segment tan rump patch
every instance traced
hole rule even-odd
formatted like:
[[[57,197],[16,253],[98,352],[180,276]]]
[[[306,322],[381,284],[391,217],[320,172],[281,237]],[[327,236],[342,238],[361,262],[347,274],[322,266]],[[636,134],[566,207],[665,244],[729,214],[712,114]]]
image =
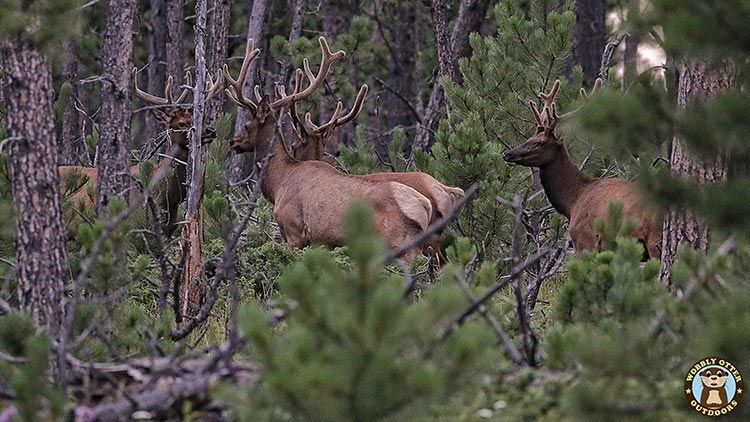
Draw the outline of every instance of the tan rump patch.
[[[430,221],[432,213],[432,207],[429,200],[421,194],[412,188],[397,182],[391,182],[393,196],[400,209],[405,216],[419,225],[422,230],[426,229]]]

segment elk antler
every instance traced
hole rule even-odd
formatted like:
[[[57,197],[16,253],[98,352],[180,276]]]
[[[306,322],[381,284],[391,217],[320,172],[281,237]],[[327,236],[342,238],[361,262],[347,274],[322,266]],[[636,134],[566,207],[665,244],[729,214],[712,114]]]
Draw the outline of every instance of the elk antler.
[[[354,119],[361,111],[368,88],[367,84],[363,84],[358,91],[353,107],[347,114],[342,117],[339,117],[343,108],[343,103],[340,101],[337,102],[336,108],[331,118],[325,124],[318,126],[312,123],[310,112],[306,113],[305,118],[306,125],[312,129],[315,133],[322,133],[330,129],[333,129],[346,123]]]
[[[538,95],[545,105],[540,113],[533,100],[529,102],[536,121],[539,126],[546,128],[554,128],[563,120],[568,118],[578,112],[585,105],[582,105],[571,111],[562,115],[558,115],[555,99],[560,87],[560,81],[556,79],[549,93],[540,92]],[[589,94],[584,88],[580,88],[580,94],[583,99],[587,99],[601,88],[603,81],[601,78],[597,78]]]
[[[304,90],[295,92],[291,95],[280,98],[270,104],[271,108],[277,110],[281,108],[289,106],[294,102],[307,97],[311,95],[319,85],[323,82],[330,72],[331,67],[334,62],[345,57],[346,53],[342,50],[332,53],[328,44],[325,38],[321,36],[319,40],[322,55],[320,67],[317,75],[314,75],[310,69],[309,61],[306,57],[303,62],[303,66],[309,80],[309,84]]]
[[[223,79],[224,79],[223,75],[220,71],[217,75],[217,79],[214,81],[210,73],[207,74],[206,89],[206,94],[205,101],[207,101],[214,97],[220,90],[220,89],[223,84]]]
[[[189,71],[185,74],[186,85],[184,86],[180,96],[176,101],[173,98],[171,90],[174,81],[171,75],[168,78],[165,86],[164,97],[160,97],[146,92],[142,90],[138,87],[138,71],[137,67],[133,69],[134,90],[135,95],[147,103],[154,105],[172,105],[182,103],[191,91],[192,77]]]
[[[176,105],[184,102],[187,97],[194,89],[192,82],[192,75],[188,70],[185,74],[185,84],[182,85],[182,90],[180,95],[175,101],[172,95],[172,87],[174,80],[172,76],[168,76],[165,86],[165,96],[161,97],[145,92],[138,87],[137,77],[138,69],[134,67],[133,71],[134,85],[134,94],[146,102],[155,105]],[[220,73],[215,82],[209,73],[206,85],[206,101],[212,98],[218,91],[223,82],[223,78]]]
[[[303,128],[296,109],[296,100],[289,102],[288,112],[291,117],[293,130],[294,129],[301,139],[302,133]],[[301,69],[296,69],[294,76],[294,87],[292,95],[298,94],[301,85],[302,73],[303,73]],[[285,86],[280,84],[276,86],[276,94],[278,99],[282,99],[287,97]]]
[[[229,87],[225,91],[228,97],[234,101],[239,106],[247,108],[253,113],[257,113],[257,104],[244,96],[242,87],[246,79],[250,64],[260,53],[260,49],[254,48],[254,39],[248,38],[244,57],[240,72],[237,79],[233,79],[229,71],[228,65],[224,65],[223,70],[224,76],[227,80]]]

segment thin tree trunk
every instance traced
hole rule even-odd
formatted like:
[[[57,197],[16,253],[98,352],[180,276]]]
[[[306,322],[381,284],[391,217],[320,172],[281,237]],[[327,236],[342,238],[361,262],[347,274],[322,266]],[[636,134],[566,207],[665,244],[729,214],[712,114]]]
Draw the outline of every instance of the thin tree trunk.
[[[185,218],[186,222],[183,238],[183,252],[186,258],[182,281],[180,285],[181,314],[186,317],[191,318],[196,315],[203,300],[205,289],[205,280],[203,268],[203,225],[202,206],[204,169],[203,164],[202,141],[206,76],[206,48],[205,41],[207,14],[207,0],[196,0],[195,46],[196,80],[193,95],[193,116],[190,141],[190,147],[187,202]]]
[[[113,198],[125,195],[131,184],[131,177],[129,172],[130,126],[131,113],[131,81],[134,21],[137,5],[136,0],[110,0],[108,5],[106,29],[102,51],[102,65],[103,71],[101,116],[97,166],[99,174],[97,192],[97,211],[100,216],[106,215],[108,206]]]
[[[77,165],[82,163],[82,158],[85,153],[85,141],[82,136],[82,117],[80,113],[76,108],[76,103],[79,91],[78,82],[78,61],[75,50],[75,41],[69,38],[64,45],[66,60],[63,72],[63,81],[71,86],[70,95],[67,102],[64,106],[62,114],[61,147],[61,159],[59,164],[64,165]]]
[[[303,23],[308,0],[293,0],[292,19],[290,32],[288,41],[290,45],[293,45],[297,39],[301,36]],[[288,86],[288,93],[293,89],[293,69],[290,63],[288,64],[284,74],[285,75],[284,80],[289,81]]]
[[[408,105],[400,97],[412,102],[416,96],[417,84],[415,78],[416,73],[417,51],[419,41],[419,5],[415,3],[401,3],[396,5],[393,38],[392,62],[388,76],[389,86],[394,92],[388,92],[385,96],[385,101],[389,106],[386,112],[387,127],[408,126],[414,122],[415,116]],[[381,146],[375,145],[376,149]]]
[[[148,51],[149,55],[149,65],[147,71],[147,92],[154,93],[160,95],[164,91],[164,87],[166,80],[166,63],[167,59],[166,48],[166,42],[167,38],[166,29],[167,22],[166,15],[166,6],[164,0],[150,0],[150,14]],[[152,138],[161,132],[161,125],[151,113],[142,113],[145,124],[145,132],[148,138]]]
[[[288,41],[289,45],[293,45],[297,39],[301,36],[303,23],[307,6],[308,0],[292,0],[293,4],[291,26]],[[287,81],[287,92],[292,92],[294,85],[294,69],[291,62],[283,64],[282,81]],[[284,124],[282,127],[283,135],[285,140],[290,140],[294,139],[294,131],[291,124]]]
[[[255,45],[259,47],[261,34],[269,1],[270,0],[253,0],[249,15],[248,33],[247,37],[255,39]],[[246,157],[246,154],[238,154],[232,151],[229,173],[229,178],[231,182],[237,182],[246,178],[251,170],[252,157]],[[253,88],[257,81],[258,64],[259,60],[254,60],[249,67],[248,75],[243,86],[243,94],[248,98],[254,98]],[[244,125],[249,116],[249,111],[239,106],[237,111],[237,115],[235,127],[235,134],[238,135],[244,131]]]
[[[623,53],[624,70],[625,82],[628,83],[634,80],[637,76],[638,70],[637,71],[638,47],[640,43],[640,38],[636,35],[632,34],[625,39],[625,49]]]
[[[38,52],[26,44],[13,48],[2,48],[0,63],[4,73],[3,96],[7,107],[6,126],[10,147],[9,167],[16,223],[16,263],[17,291],[20,308],[31,314],[39,325],[47,328],[53,338],[59,340],[64,333],[63,324],[65,317],[68,278],[69,274],[62,213],[60,180],[57,170],[58,148],[56,140],[54,114],[52,103],[53,93],[50,63]]]
[[[573,66],[578,65],[582,66],[584,77],[584,86],[591,87],[599,74],[602,58],[607,36],[605,19],[606,15],[606,0],[576,0],[575,5],[576,22],[573,36],[574,46],[566,64],[566,76],[571,77]]]
[[[166,3],[166,21],[167,25],[166,40],[166,73],[174,78],[173,95],[178,95],[183,79],[183,72],[185,63],[183,46],[184,30],[184,0],[168,0]]]
[[[457,63],[459,56],[454,53],[458,50],[453,46],[460,46],[463,39],[467,38],[472,30],[478,26],[477,22],[483,19],[489,3],[485,0],[460,0],[459,11],[449,42],[446,40],[447,28],[447,7],[446,0],[431,0],[431,11],[439,63],[439,73],[432,90],[429,102],[424,112],[422,122],[418,127],[412,148],[418,148],[429,151],[434,141],[434,134],[438,127],[441,109],[446,102],[445,94],[438,77],[446,75],[457,84],[460,80]],[[462,51],[462,53],[469,53],[469,51]]]
[[[214,77],[220,75],[221,69],[227,59],[229,27],[230,23],[229,16],[231,4],[231,0],[214,0],[210,30],[210,47],[208,57],[208,72]],[[211,123],[221,116],[224,108],[225,99],[225,95],[218,95],[209,101],[206,107],[206,123]]]
[[[324,35],[330,40],[335,40],[350,28],[352,19],[356,11],[359,10],[359,0],[328,0],[321,3],[322,7],[322,26]],[[355,124],[338,127],[336,136],[325,144],[325,153],[331,155],[339,151],[339,143],[346,145],[353,145],[354,131]],[[334,110],[331,102],[321,98],[320,107],[319,120],[322,122],[328,121],[332,115]],[[334,78],[329,78],[326,83],[330,87],[332,91],[336,91],[336,82]],[[352,69],[350,75],[352,79],[357,78],[356,69]]]
[[[677,93],[677,106],[684,108],[692,101],[703,101],[735,85],[736,71],[731,63],[726,63],[716,66],[704,62],[696,61],[677,65],[679,83]],[[705,254],[709,244],[709,229],[705,222],[689,211],[670,210],[664,220],[662,243],[662,265],[660,277],[670,288],[672,281],[670,271],[672,265],[675,261],[679,247],[684,244],[688,244],[698,251]],[[710,183],[725,180],[727,173],[726,161],[720,159],[709,161],[696,157],[684,144],[677,133],[673,139],[670,160],[670,165],[673,176],[687,179],[702,183]]]

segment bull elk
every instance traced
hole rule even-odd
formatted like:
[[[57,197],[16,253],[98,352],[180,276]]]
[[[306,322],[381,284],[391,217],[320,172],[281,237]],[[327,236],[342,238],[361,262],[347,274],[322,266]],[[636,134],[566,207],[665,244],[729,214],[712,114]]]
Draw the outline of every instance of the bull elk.
[[[569,219],[569,231],[576,251],[591,250],[601,250],[601,241],[594,227],[595,218],[607,216],[609,201],[618,200],[623,203],[623,218],[635,218],[638,222],[637,229],[630,235],[643,243],[649,258],[660,258],[662,217],[659,211],[649,204],[645,193],[632,182],[617,178],[596,178],[583,173],[573,162],[561,137],[556,134],[556,129],[559,123],[577,111],[572,111],[561,116],[557,112],[555,98],[560,87],[560,81],[555,81],[549,94],[539,93],[545,105],[540,113],[534,101],[528,101],[537,126],[536,133],[524,143],[503,153],[504,160],[510,164],[539,168],[542,186],[550,202],[555,209]],[[598,78],[592,92],[597,90],[603,82]],[[586,90],[581,89],[581,96],[587,98]]]
[[[429,200],[415,190],[401,183],[374,181],[340,173],[330,164],[319,161],[300,161],[291,156],[285,146],[277,124],[280,113],[295,102],[312,94],[326,77],[333,62],[346,56],[343,51],[332,53],[325,39],[320,36],[319,41],[322,53],[322,59],[318,73],[310,79],[308,86],[303,89],[295,89],[294,93],[271,102],[262,96],[256,85],[255,91],[257,103],[243,95],[242,88],[251,61],[261,52],[253,47],[253,40],[249,39],[239,77],[234,79],[225,65],[224,70],[229,87],[225,92],[237,105],[248,109],[250,113],[243,132],[231,140],[230,146],[237,152],[255,152],[256,162],[261,160],[270,149],[273,154],[268,164],[267,175],[262,186],[264,196],[274,204],[274,216],[287,243],[298,249],[311,244],[323,244],[336,247],[343,243],[343,221],[346,210],[354,199],[361,199],[370,205],[374,214],[374,223],[376,231],[386,238],[391,249],[399,247],[428,226],[433,211]],[[404,257],[411,261],[419,251],[413,249]],[[309,63],[305,59],[305,67],[309,70]]]
[[[367,85],[363,85],[358,92],[351,110],[342,117],[343,102],[338,101],[331,118],[327,122],[320,125],[313,123],[310,112],[305,114],[304,123],[300,120],[296,110],[296,100],[290,103],[289,112],[297,139],[292,145],[295,157],[301,160],[325,160],[326,145],[330,144],[336,128],[353,120],[362,108],[365,96],[368,90]],[[453,204],[453,195],[464,195],[462,188],[446,186],[427,173],[421,172],[382,172],[358,176],[354,176],[371,181],[392,182],[397,182],[413,188],[429,200],[433,211],[430,224],[448,213]],[[439,233],[428,239],[423,246],[423,252],[427,255],[435,256],[440,265],[446,261],[440,247]],[[297,92],[301,83],[301,72],[297,72],[295,76],[295,92]],[[284,87],[280,86],[277,90],[277,96],[281,98],[287,97]],[[308,67],[304,69],[309,81],[313,81],[313,76]]]
[[[166,214],[163,224],[164,233],[170,237],[176,228],[179,204],[185,201],[187,173],[186,164],[189,154],[189,132],[192,122],[192,107],[181,105],[192,91],[190,73],[186,74],[186,83],[177,99],[172,96],[173,77],[169,76],[166,83],[164,98],[142,91],[137,85],[137,69],[133,69],[134,94],[150,106],[156,106],[150,109],[157,120],[168,128],[170,145],[164,159],[158,164],[154,174],[160,174],[170,165],[174,167],[174,172],[166,179],[166,187],[160,190],[160,206]],[[88,180],[67,195],[75,203],[87,208],[93,208],[94,204],[87,190],[97,185],[98,173],[96,168],[77,166],[61,166],[57,168],[62,180],[75,173],[84,176]],[[207,83],[207,100],[215,95],[221,86],[221,74],[215,82],[209,75]],[[214,127],[208,126],[203,130],[202,139],[204,143],[210,143],[216,135]],[[69,235],[75,236],[75,227],[80,221],[80,215],[75,215],[66,222]],[[136,165],[129,168],[131,176],[138,176],[140,167]],[[138,199],[137,194],[133,190],[128,199],[130,203]]]

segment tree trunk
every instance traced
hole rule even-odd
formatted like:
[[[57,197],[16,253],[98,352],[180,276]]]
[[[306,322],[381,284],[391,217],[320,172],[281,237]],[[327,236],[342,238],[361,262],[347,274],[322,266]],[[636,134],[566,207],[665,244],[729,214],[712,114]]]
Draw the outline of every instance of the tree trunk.
[[[625,39],[625,49],[623,53],[624,71],[624,82],[629,83],[636,79],[638,72],[637,68],[638,62],[638,47],[640,43],[640,38],[636,35],[632,34]]]
[[[206,48],[205,41],[207,14],[207,0],[196,0],[195,45],[196,78],[193,96],[193,111],[190,144],[187,203],[185,216],[186,224],[183,237],[183,252],[185,256],[185,267],[183,273],[183,279],[180,285],[181,314],[189,319],[196,316],[204,297],[205,289],[205,280],[203,268],[203,218],[201,210],[204,170],[203,164],[202,139],[205,103],[204,105],[206,78]]]
[[[166,80],[166,63],[167,59],[166,50],[166,41],[167,37],[166,30],[167,21],[166,16],[166,6],[164,0],[150,0],[150,4],[149,43],[148,42],[149,64],[147,70],[147,92],[154,93],[157,95],[162,95]],[[145,124],[145,133],[148,138],[156,137],[161,131],[161,125],[150,112],[146,113],[142,113]]]
[[[336,39],[350,28],[352,19],[354,15],[359,9],[359,0],[327,0],[322,2],[322,22],[323,34],[327,37],[329,41]],[[334,154],[339,151],[338,144],[353,145],[355,124],[338,127],[336,136],[325,144],[325,154]],[[331,117],[334,111],[334,107],[332,103],[321,97],[320,103],[318,120],[322,122],[328,121]],[[326,81],[326,85],[330,87],[330,91],[336,92],[336,83],[335,78],[331,77]],[[352,69],[350,76],[352,80],[357,78],[356,70]]]
[[[248,33],[247,37],[255,40],[256,47],[260,45],[260,37],[269,0],[253,0],[249,15]],[[232,151],[229,174],[229,178],[230,182],[237,182],[246,178],[251,170],[251,165],[252,157],[246,157],[246,154],[238,154]],[[258,71],[258,64],[259,60],[254,60],[249,67],[248,74],[243,86],[243,94],[248,98],[254,98],[253,88],[257,80],[256,75]],[[237,115],[235,127],[235,134],[240,135],[244,130],[244,125],[247,120],[249,111],[241,107],[237,108]]]
[[[57,170],[58,147],[56,140],[54,114],[52,100],[54,94],[50,65],[42,55],[28,45],[22,45],[12,48],[3,48],[0,64],[4,73],[3,96],[7,107],[6,126],[10,147],[9,168],[16,223],[16,257],[17,293],[21,309],[31,314],[39,325],[47,328],[53,339],[59,339],[64,332],[63,323],[65,319],[68,276],[69,272],[62,214],[60,179]]]
[[[417,84],[415,78],[416,73],[417,51],[419,40],[419,5],[415,3],[401,3],[394,5],[396,21],[394,22],[392,60],[388,77],[389,88],[395,91],[386,93],[384,100],[389,105],[386,113],[387,127],[407,126],[413,123],[415,119],[414,113],[405,101],[413,102],[417,94]],[[388,151],[380,151],[385,154]]]
[[[106,29],[102,49],[102,64],[104,80],[102,83],[100,135],[98,143],[98,163],[97,211],[100,216],[104,216],[112,199],[119,196],[123,197],[131,184],[131,177],[129,171],[130,130],[131,110],[131,81],[134,21],[137,5],[136,0],[110,0],[108,5]]]
[[[438,52],[439,68],[438,77],[435,81],[428,105],[425,109],[422,121],[418,128],[413,144],[413,148],[418,148],[429,151],[434,141],[434,134],[438,127],[441,107],[446,103],[445,94],[438,78],[444,75],[449,76],[456,83],[460,82],[457,62],[458,58],[464,56],[457,56],[455,48],[461,44],[463,39],[468,38],[470,32],[479,26],[475,22],[481,22],[487,10],[489,2],[485,0],[461,0],[458,14],[449,42],[445,36],[447,29],[447,7],[446,0],[431,0],[431,12],[436,41],[436,47]],[[470,51],[463,51],[462,53],[470,54]]]
[[[711,65],[705,62],[696,61],[679,64],[677,67],[679,83],[677,93],[677,106],[684,108],[692,101],[702,101],[712,97],[734,85],[736,73],[731,63],[724,63],[720,65]],[[692,212],[671,210],[665,215],[662,240],[662,265],[660,277],[670,288],[672,281],[670,271],[672,265],[675,261],[678,249],[683,244],[688,244],[700,252],[706,254],[709,243],[709,230],[705,222],[695,216]],[[674,177],[687,179],[702,183],[710,183],[725,180],[727,172],[726,163],[720,158],[714,161],[709,161],[696,157],[684,144],[677,133],[673,139],[670,160],[671,171]]]
[[[208,58],[208,72],[214,77],[218,77],[225,62],[227,57],[229,28],[230,23],[229,16],[231,4],[231,0],[214,0],[210,31],[210,46]],[[218,95],[209,101],[206,107],[206,116],[205,121],[208,125],[220,117],[223,112],[225,100],[225,95]]]
[[[168,0],[166,3],[166,21],[167,25],[166,40],[166,73],[174,78],[173,95],[177,96],[180,90],[180,86],[183,82],[183,72],[185,61],[183,48],[184,26],[184,0]]]
[[[76,108],[76,103],[79,91],[78,82],[78,60],[76,56],[75,45],[75,41],[69,38],[64,45],[66,60],[63,72],[63,78],[64,82],[70,85],[71,89],[69,97],[63,109],[62,114],[61,147],[61,157],[59,165],[77,165],[82,163],[85,152],[86,145],[82,132],[82,117],[80,112]]]
[[[573,66],[578,65],[582,66],[584,77],[584,86],[591,87],[599,74],[602,58],[607,36],[605,19],[606,15],[606,0],[576,0],[575,5],[576,24],[574,28],[572,52],[566,64],[566,75],[571,78]]]
[[[288,41],[290,45],[294,44],[297,39],[301,36],[305,13],[307,6],[308,0],[292,0],[293,4],[291,26]],[[294,75],[293,70],[293,66],[289,62],[284,70],[284,80],[288,81],[287,88],[287,92],[291,92],[293,88]]]

